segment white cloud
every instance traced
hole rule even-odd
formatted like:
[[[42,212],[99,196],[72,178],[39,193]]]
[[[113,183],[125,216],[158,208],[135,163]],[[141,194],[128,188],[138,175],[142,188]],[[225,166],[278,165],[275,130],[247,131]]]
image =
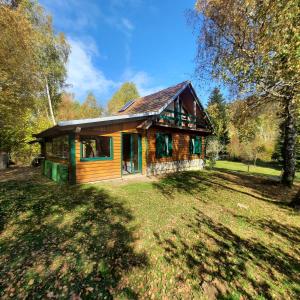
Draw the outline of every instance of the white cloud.
[[[153,82],[153,78],[147,73],[143,71],[139,71],[135,72],[130,69],[126,69],[122,77],[123,81],[127,81],[134,82],[136,85],[141,96],[149,95],[150,94],[154,93],[164,88],[163,86],[159,85],[154,85]]]
[[[118,85],[114,81],[107,78],[102,71],[96,68],[93,64],[92,60],[92,56],[95,52],[95,45],[87,45],[82,43],[82,42],[71,39],[68,40],[71,46],[71,53],[69,59],[67,70],[68,74],[67,83],[71,85],[68,90],[75,93],[76,97],[81,99],[85,96],[88,91],[92,91],[99,95],[105,95],[109,93],[111,89]]]
[[[94,43],[83,43],[81,40],[69,39],[71,47],[71,52],[67,68],[68,75],[66,83],[70,85],[67,90],[75,94],[76,98],[81,100],[85,98],[86,94],[91,90],[95,95],[108,99],[112,93],[120,87],[123,82],[128,81],[135,83],[141,96],[144,96],[155,92],[165,87],[153,84],[153,78],[147,73],[143,71],[134,71],[129,68],[126,69],[120,79],[121,80],[114,80],[110,79],[98,68],[93,63],[92,56],[101,56]]]
[[[122,24],[127,30],[132,31],[134,28],[134,26],[130,20],[126,18],[122,18],[121,20]]]

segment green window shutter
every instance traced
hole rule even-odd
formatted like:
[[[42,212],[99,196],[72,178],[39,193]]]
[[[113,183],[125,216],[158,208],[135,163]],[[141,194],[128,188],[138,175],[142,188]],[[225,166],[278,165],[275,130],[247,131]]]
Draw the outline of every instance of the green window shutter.
[[[194,154],[194,145],[195,141],[193,137],[190,137],[190,145],[189,143],[190,150],[190,154]]]
[[[198,135],[195,139],[195,141],[194,154],[199,154],[200,152],[200,140]]]
[[[163,147],[164,137],[159,133],[157,133],[156,136],[156,156],[157,158],[161,158],[163,155]]]
[[[200,136],[199,139],[199,154],[202,155],[202,136]]]
[[[172,149],[173,151],[172,142],[172,134],[168,134],[167,137],[168,135],[168,153],[169,151],[168,156],[172,156]]]

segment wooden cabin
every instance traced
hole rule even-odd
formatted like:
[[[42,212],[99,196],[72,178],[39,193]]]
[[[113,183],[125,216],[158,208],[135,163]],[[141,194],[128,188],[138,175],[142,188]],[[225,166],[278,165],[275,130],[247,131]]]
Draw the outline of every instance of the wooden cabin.
[[[45,158],[43,169],[45,175],[57,181],[77,183],[93,182],[108,179],[119,178],[133,174],[153,175],[184,170],[200,170],[203,166],[205,139],[212,131],[212,126],[208,116],[199,100],[193,87],[189,80],[150,95],[133,100],[127,103],[113,116],[90,119],[74,120],[60,122],[55,126],[35,135],[41,142],[42,154]]]

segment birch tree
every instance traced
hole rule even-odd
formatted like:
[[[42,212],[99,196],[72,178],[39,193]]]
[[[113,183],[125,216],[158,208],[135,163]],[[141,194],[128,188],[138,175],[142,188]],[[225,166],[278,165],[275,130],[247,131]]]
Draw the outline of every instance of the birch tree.
[[[289,186],[293,184],[295,173],[296,114],[299,103],[300,72],[300,45],[299,41],[300,29],[300,14],[299,1],[287,0],[198,0],[195,7],[197,32],[199,31],[197,65],[198,75],[204,70],[236,87],[240,93],[255,95],[257,100],[252,106],[258,106],[268,102],[275,101],[280,104],[282,118],[284,123],[284,141],[282,182]]]

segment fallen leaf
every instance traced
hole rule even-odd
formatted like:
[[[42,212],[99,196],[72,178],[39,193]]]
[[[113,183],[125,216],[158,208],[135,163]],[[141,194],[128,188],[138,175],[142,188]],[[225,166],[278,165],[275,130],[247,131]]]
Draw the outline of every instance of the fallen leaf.
[[[33,285],[34,283],[34,279],[30,279],[30,282],[29,280],[28,285]]]

